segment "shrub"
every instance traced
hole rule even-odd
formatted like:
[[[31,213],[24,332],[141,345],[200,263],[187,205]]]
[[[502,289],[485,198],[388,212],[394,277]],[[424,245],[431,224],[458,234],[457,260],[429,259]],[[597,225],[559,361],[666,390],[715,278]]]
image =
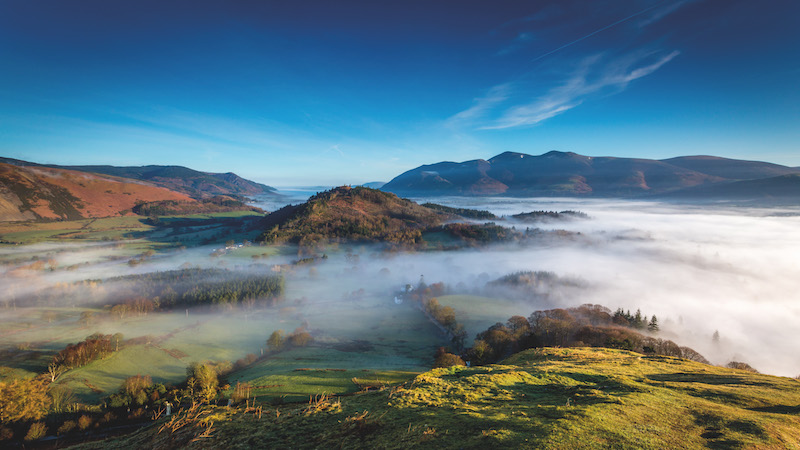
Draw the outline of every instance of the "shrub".
[[[34,422],[31,426],[27,434],[24,439],[27,441],[32,441],[40,439],[47,435],[47,428],[43,422]]]
[[[304,347],[308,345],[313,339],[313,338],[307,331],[297,330],[289,336],[287,340],[291,346],[296,347]]]
[[[266,342],[267,346],[270,351],[280,351],[283,347],[285,339],[284,340],[283,330],[276,330],[270,335]]]
[[[729,368],[743,370],[748,371],[754,373],[759,373],[757,370],[748,364],[743,362],[733,361],[731,361],[725,366]]]
[[[450,353],[444,353],[437,357],[434,363],[434,368],[444,368],[454,366],[465,366],[465,363],[461,357],[457,355]]]
[[[68,420],[63,423],[58,429],[58,434],[66,434],[70,432],[76,428],[77,426],[76,422],[71,420]]]
[[[218,374],[214,367],[210,364],[206,363],[193,363],[187,370],[188,379],[187,382],[191,395],[200,400],[209,403],[213,401],[216,396],[219,383]]]
[[[234,366],[237,370],[248,366],[252,364],[258,360],[257,355],[250,353],[235,362]]]
[[[0,428],[0,441],[8,440],[12,439],[14,435],[14,431],[11,428],[3,426],[1,427]]]
[[[9,382],[0,382],[0,423],[5,423],[22,420],[37,420],[42,418],[49,408],[51,403],[51,399],[47,394],[47,385],[41,380],[35,380],[14,379]]]
[[[78,420],[78,427],[81,431],[85,431],[86,430],[92,425],[93,421],[93,420],[90,416],[86,415],[81,415]]]

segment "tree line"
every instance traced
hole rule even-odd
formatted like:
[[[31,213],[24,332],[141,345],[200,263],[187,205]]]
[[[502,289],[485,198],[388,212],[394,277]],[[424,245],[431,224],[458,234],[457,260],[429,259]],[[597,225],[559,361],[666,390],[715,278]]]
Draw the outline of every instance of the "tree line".
[[[609,309],[599,305],[583,305],[576,308],[561,308],[534,312],[528,318],[521,316],[513,316],[505,323],[497,323],[477,335],[472,347],[464,352],[463,358],[476,364],[486,364],[495,363],[515,353],[529,348],[542,347],[601,347],[627,350],[640,353],[679,357],[709,363],[702,355],[690,348],[680,346],[672,341],[645,335],[637,331],[644,328],[644,324],[657,326],[655,315],[648,323],[640,313],[631,316],[631,322],[627,319],[628,313],[612,314]],[[658,329],[650,327],[651,332]]]

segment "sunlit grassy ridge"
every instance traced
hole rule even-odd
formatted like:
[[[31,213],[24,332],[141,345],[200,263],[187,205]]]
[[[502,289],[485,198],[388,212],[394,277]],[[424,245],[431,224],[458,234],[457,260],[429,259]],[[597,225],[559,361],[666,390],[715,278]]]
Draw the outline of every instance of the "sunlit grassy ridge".
[[[271,447],[276,448],[405,448],[411,446],[426,448],[482,448],[496,446],[515,448],[791,448],[800,447],[800,384],[797,380],[716,367],[670,357],[647,356],[619,350],[576,348],[562,349],[548,348],[524,351],[496,365],[481,367],[458,367],[431,370],[402,385],[353,396],[278,407],[265,404],[260,409],[230,408],[209,408],[181,426],[161,429],[165,419],[128,437],[91,444],[92,448],[173,448],[178,447],[227,448]],[[207,436],[193,440],[210,426]]]

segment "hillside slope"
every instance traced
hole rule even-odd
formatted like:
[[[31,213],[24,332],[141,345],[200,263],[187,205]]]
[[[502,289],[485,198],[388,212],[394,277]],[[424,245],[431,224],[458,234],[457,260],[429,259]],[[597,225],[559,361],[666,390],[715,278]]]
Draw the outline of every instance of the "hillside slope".
[[[127,214],[140,202],[170,201],[198,203],[189,196],[147,183],[126,179],[46,167],[24,167],[0,163],[0,220],[8,221],[47,219],[52,220],[70,220],[94,217],[104,217]]]
[[[699,449],[714,448],[797,448],[800,444],[800,381],[713,366],[669,357],[646,356],[619,350],[576,348],[545,348],[521,352],[498,365],[436,369],[416,377],[412,382],[339,399],[313,399],[308,404],[282,405],[254,405],[229,408],[211,407],[165,419],[130,436],[88,444],[84,448],[410,448],[542,448],[547,449],[628,448],[660,449],[669,448]]]
[[[744,180],[766,178],[798,173],[798,169],[765,162],[738,160],[705,155],[691,156],[679,157],[661,160],[662,162],[687,169],[728,179],[739,180]]]
[[[210,173],[198,171],[181,166],[162,166],[156,165],[123,167],[103,165],[60,166],[56,165],[45,165],[7,158],[0,158],[0,162],[26,167],[31,166],[64,169],[106,175],[143,181],[200,199],[223,195],[239,197],[257,195],[277,195],[275,188],[242,178],[233,173]]]
[[[694,200],[725,200],[746,201],[773,202],[780,203],[788,200],[793,203],[800,198],[800,174],[790,174],[773,177],[732,182],[700,187],[672,192],[664,195],[663,198],[670,198]]]
[[[740,180],[798,173],[797,169],[767,163],[708,157],[685,157],[659,161],[637,158],[590,157],[568,152],[553,151],[537,156],[507,151],[488,160],[476,160],[459,163],[447,162],[421,166],[401,174],[383,186],[383,190],[404,195],[466,195],[567,196],[632,197],[658,194]]]
[[[341,239],[360,241],[405,242],[418,240],[423,229],[440,224],[449,216],[398,197],[390,193],[364,187],[354,187],[343,186],[315,195],[303,204],[287,206],[267,216],[265,220],[265,230],[258,240],[269,242],[287,242],[307,244],[325,240],[337,240]]]

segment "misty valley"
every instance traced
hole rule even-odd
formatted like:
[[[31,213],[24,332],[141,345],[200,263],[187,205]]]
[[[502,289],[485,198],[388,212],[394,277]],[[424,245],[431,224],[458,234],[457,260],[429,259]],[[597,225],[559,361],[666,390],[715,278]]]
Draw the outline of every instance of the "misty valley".
[[[186,215],[161,215],[2,225],[0,315],[3,439],[15,440],[34,432],[69,444],[126,433],[154,422],[163,424],[157,433],[123,445],[179,447],[213,435],[213,414],[241,414],[240,420],[271,413],[274,419],[266,433],[282,434],[281,420],[298,421],[340,411],[342,399],[385,395],[393,406],[434,394],[402,395],[432,376],[458,375],[458,370],[508,370],[499,365],[532,351],[545,361],[565,359],[567,349],[609,349],[611,359],[637,355],[668,363],[731,367],[757,376],[758,372],[788,377],[800,374],[793,335],[800,321],[800,294],[792,288],[800,246],[798,209],[674,204],[648,201],[561,198],[447,197],[405,199],[373,189],[340,187],[262,215],[257,210]],[[569,413],[569,407],[600,395],[605,384],[567,370],[569,392],[535,405],[555,420]],[[356,444],[383,420],[365,411],[347,416],[335,439]],[[408,427],[406,444],[435,443],[435,430]],[[490,391],[507,385],[492,378]],[[226,413],[203,410],[215,404]],[[598,358],[596,352],[578,358]]]

